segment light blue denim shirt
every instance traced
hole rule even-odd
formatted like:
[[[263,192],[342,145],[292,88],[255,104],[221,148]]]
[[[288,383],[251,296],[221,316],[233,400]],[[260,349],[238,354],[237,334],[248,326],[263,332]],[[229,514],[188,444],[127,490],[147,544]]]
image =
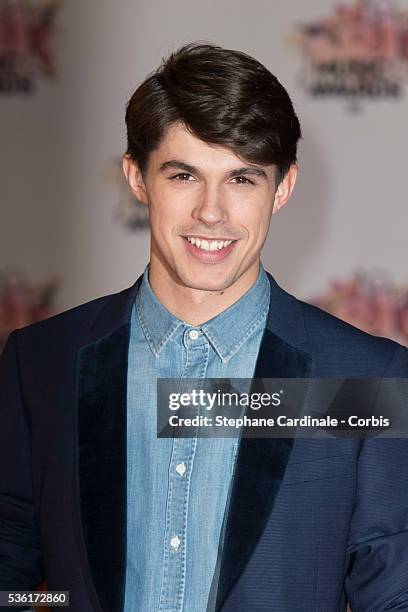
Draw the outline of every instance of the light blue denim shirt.
[[[148,276],[149,265],[145,270],[132,313],[128,363],[127,420],[127,560],[124,612],[205,612],[216,563],[222,525],[237,448],[237,438],[156,438],[156,378],[249,378],[253,376],[261,339],[264,331],[270,296],[270,285],[262,264],[257,281],[237,302],[204,324],[194,327],[177,318],[160,303],[150,287]]]

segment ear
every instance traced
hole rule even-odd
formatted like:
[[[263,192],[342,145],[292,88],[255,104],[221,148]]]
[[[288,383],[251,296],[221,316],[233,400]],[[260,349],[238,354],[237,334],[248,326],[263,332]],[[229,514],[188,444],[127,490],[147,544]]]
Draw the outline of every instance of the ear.
[[[293,164],[289,169],[287,173],[278,186],[275,194],[273,207],[272,214],[278,212],[286,203],[290,198],[294,188],[296,182],[297,174],[297,165]]]
[[[134,196],[142,203],[147,204],[148,200],[147,193],[144,181],[139,165],[130,158],[129,154],[125,154],[122,159],[122,166],[125,177]]]

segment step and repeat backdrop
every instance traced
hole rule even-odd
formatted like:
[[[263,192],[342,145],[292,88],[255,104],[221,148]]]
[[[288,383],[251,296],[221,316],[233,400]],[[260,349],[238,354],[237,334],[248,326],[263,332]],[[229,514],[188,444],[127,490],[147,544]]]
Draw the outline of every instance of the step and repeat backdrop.
[[[249,6],[241,0],[222,0],[217,3],[181,0],[175,4],[158,0],[88,0],[4,0],[0,5],[0,107],[1,111],[0,220],[0,347],[10,330],[132,284],[148,262],[149,236],[147,210],[131,196],[121,173],[121,159],[125,146],[124,107],[134,88],[168,53],[188,41],[201,40],[244,51],[261,60],[289,90],[304,131],[299,152],[299,176],[292,201],[273,218],[262,261],[283,287],[364,329],[408,343],[407,204],[408,178],[406,163],[408,148],[408,0],[337,2],[330,0],[270,2],[255,0]]]

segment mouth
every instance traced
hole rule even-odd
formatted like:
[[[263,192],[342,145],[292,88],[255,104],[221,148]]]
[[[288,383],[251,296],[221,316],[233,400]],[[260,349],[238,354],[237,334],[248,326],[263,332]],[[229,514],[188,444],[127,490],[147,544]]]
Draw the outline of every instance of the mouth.
[[[217,263],[225,259],[233,250],[238,241],[237,239],[223,238],[207,238],[196,236],[182,236],[188,252],[200,261],[207,263]]]

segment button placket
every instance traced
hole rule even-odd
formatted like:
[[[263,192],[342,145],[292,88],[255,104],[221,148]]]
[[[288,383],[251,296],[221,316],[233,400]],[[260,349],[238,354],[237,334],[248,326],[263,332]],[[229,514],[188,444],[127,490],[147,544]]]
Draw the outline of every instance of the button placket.
[[[197,443],[197,437],[190,438],[174,438],[173,447],[169,470],[169,496],[167,501],[165,543],[165,561],[163,571],[159,608],[159,612],[166,612],[170,610],[174,612],[181,612],[183,608],[186,570],[186,544],[188,540],[187,527],[190,485]],[[186,361],[187,366],[183,373],[182,378],[203,378],[207,369],[208,359],[208,342],[201,332],[194,329],[186,330],[183,335],[184,344],[187,350]],[[200,342],[196,342],[200,337]]]

